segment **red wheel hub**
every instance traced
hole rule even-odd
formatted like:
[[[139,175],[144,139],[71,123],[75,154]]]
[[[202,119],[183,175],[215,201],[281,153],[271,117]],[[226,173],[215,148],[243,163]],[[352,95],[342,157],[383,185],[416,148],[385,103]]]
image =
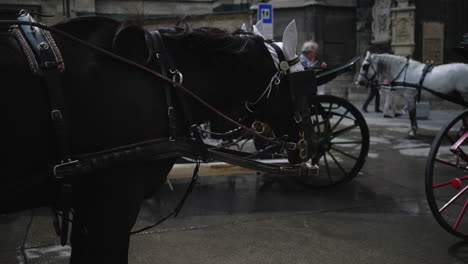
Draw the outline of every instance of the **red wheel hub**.
[[[461,186],[461,180],[458,178],[454,178],[456,179],[453,179],[451,183],[454,188],[455,189],[459,189]]]

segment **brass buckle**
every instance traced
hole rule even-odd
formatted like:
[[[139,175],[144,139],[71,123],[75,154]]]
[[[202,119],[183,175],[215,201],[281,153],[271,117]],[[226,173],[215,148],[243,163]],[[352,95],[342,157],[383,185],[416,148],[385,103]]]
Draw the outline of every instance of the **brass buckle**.
[[[263,134],[264,133],[266,128],[266,124],[260,121],[254,121],[251,126],[252,129],[259,134]],[[257,126],[261,127],[261,130],[259,130],[258,131]]]
[[[297,144],[297,146],[299,150],[299,155],[301,159],[305,159],[307,157],[308,151],[308,143],[306,139],[304,137],[304,133],[303,131],[299,133],[300,139]]]
[[[57,170],[62,167],[68,166],[74,164],[78,162],[78,160],[73,160],[69,159],[66,161],[61,161],[61,163],[54,166],[53,169],[53,173],[56,179],[61,179],[64,177],[62,176],[58,176],[57,174]]]

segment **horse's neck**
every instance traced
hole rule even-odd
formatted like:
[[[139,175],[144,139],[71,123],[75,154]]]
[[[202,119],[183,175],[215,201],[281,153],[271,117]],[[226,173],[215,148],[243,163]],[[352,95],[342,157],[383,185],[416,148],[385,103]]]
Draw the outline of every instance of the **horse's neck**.
[[[404,58],[398,56],[392,55],[378,55],[378,59],[379,67],[381,73],[380,77],[381,81],[386,80],[390,80],[412,82],[417,82],[424,66],[424,64],[414,60],[408,60]]]

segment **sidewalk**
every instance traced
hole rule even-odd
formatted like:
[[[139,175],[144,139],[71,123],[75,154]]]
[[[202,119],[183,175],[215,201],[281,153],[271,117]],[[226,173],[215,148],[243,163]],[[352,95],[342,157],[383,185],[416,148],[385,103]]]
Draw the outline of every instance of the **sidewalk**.
[[[418,128],[426,130],[433,132],[437,132],[441,129],[456,116],[463,112],[460,110],[430,110],[429,118],[426,120],[417,120]],[[408,114],[393,118],[384,118],[382,113],[376,113],[372,111],[366,113],[362,111],[362,103],[356,103],[355,106],[360,110],[367,122],[369,126],[392,126],[405,128],[409,131],[411,125]],[[367,109],[373,109],[373,106]]]

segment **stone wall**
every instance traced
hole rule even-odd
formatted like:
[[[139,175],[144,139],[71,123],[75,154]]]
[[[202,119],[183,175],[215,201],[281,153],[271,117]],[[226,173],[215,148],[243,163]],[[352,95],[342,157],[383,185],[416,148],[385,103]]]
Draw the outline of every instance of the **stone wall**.
[[[361,57],[361,61],[357,64],[355,72],[353,76],[353,80],[356,80],[362,62],[365,57],[367,51],[371,49],[372,33],[372,7],[374,3],[374,0],[358,0],[356,7],[356,54]],[[349,89],[348,100],[355,102],[360,102],[364,101],[367,97],[368,92],[366,88],[353,83]]]
[[[357,41],[356,26],[356,1],[352,0],[317,0],[313,1],[307,0],[273,0],[268,2],[274,6],[274,39],[280,42],[284,30],[291,20],[295,19],[298,32],[298,37],[297,52],[300,53],[300,48],[305,41],[310,40],[316,41],[319,45],[319,50],[318,61],[324,61],[332,68],[341,65],[345,63],[357,55],[356,48]],[[349,73],[340,75],[335,79],[319,88],[326,94],[330,94],[348,99],[355,98],[360,100],[367,95],[359,89],[356,90],[354,73],[357,69],[355,69]],[[257,18],[256,6],[252,6],[252,20],[256,22]]]

